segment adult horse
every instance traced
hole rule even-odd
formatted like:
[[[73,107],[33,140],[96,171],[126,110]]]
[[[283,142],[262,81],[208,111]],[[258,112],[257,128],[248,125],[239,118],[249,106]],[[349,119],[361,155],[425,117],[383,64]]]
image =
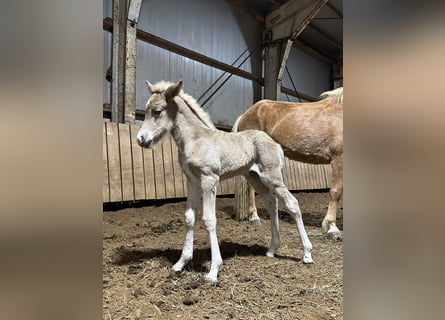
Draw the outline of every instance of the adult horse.
[[[285,155],[290,159],[313,164],[331,164],[332,170],[332,181],[329,193],[330,199],[327,212],[322,223],[322,227],[329,237],[337,239],[343,236],[336,225],[336,214],[339,200],[343,191],[343,87],[334,90],[322,93],[325,98],[319,101],[310,103],[300,103],[266,100],[261,100],[253,105],[236,120],[233,131],[241,131],[255,129],[264,131],[278,143],[282,146]],[[260,224],[255,203],[255,190],[249,184],[249,219],[252,224]]]
[[[217,129],[195,99],[182,91],[182,80],[176,84],[162,81],[153,85],[147,81],[147,86],[152,94],[146,105],[144,122],[137,135],[137,141],[140,146],[151,149],[169,132],[178,146],[179,161],[188,181],[187,208],[185,214],[186,237],[180,259],[172,266],[173,271],[180,271],[192,259],[195,218],[195,212],[202,197],[202,218],[208,233],[211,249],[211,265],[209,273],[204,277],[207,281],[216,282],[218,273],[223,264],[217,239],[215,206],[217,186],[220,180],[243,174],[262,196],[271,217],[271,244],[266,254],[272,257],[280,244],[278,217],[277,197],[285,202],[286,207],[294,217],[300,237],[304,253],[302,259],[304,263],[312,263],[312,245],[305,230],[298,202],[284,185],[281,172],[284,161],[284,155],[281,147],[264,132],[253,130],[236,133],[228,133]]]

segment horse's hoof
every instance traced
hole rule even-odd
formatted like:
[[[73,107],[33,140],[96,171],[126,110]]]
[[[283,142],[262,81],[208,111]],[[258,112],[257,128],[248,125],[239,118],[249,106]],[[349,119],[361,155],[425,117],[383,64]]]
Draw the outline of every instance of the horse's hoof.
[[[343,240],[343,235],[341,231],[332,231],[327,233],[327,237],[332,240],[341,241]]]
[[[250,219],[250,223],[251,225],[256,227],[257,226],[261,226],[261,220],[259,219],[252,219],[251,221]]]

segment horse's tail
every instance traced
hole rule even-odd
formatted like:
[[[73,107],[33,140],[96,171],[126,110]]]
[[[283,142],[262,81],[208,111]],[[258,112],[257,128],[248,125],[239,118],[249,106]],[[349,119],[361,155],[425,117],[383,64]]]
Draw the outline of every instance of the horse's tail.
[[[335,101],[339,103],[343,103],[343,87],[340,87],[333,90],[324,92],[321,95],[322,97],[327,98],[331,97],[336,100]]]
[[[238,130],[239,123],[243,115],[240,115],[235,122],[232,128],[232,132],[237,132]]]

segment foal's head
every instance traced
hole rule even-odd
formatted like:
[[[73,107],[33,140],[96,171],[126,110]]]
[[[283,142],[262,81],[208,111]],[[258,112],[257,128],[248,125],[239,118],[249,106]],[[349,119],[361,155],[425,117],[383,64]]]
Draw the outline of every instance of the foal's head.
[[[160,82],[153,85],[148,81],[146,81],[148,89],[152,94],[148,100],[145,109],[145,117],[144,122],[137,135],[137,143],[141,146],[147,148],[152,148],[162,139],[165,134],[171,130],[174,122],[173,121],[177,112],[177,106],[174,101],[174,97],[180,93],[182,86],[182,80],[175,84],[164,82]]]

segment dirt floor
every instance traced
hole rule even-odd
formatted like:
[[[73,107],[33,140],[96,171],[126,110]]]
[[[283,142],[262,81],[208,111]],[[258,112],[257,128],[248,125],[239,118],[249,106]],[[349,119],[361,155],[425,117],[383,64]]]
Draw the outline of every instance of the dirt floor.
[[[329,198],[328,192],[301,192],[294,194],[299,201],[307,231],[314,247],[312,252],[315,265],[304,265],[301,260],[302,250],[296,226],[288,214],[280,209],[280,227],[282,244],[274,258],[265,256],[270,240],[270,222],[261,202],[258,198],[259,215],[262,219],[261,227],[251,227],[247,221],[237,222],[233,219],[233,197],[222,197],[217,199],[217,232],[224,263],[216,285],[205,283],[202,278],[210,266],[210,252],[207,234],[199,215],[195,232],[194,258],[180,275],[171,275],[171,267],[180,256],[185,235],[183,217],[186,201],[147,203],[138,207],[106,207],[103,216],[103,319],[308,319],[343,319],[343,242],[326,238],[320,226],[326,211]],[[341,203],[336,225],[343,230],[343,209]]]

